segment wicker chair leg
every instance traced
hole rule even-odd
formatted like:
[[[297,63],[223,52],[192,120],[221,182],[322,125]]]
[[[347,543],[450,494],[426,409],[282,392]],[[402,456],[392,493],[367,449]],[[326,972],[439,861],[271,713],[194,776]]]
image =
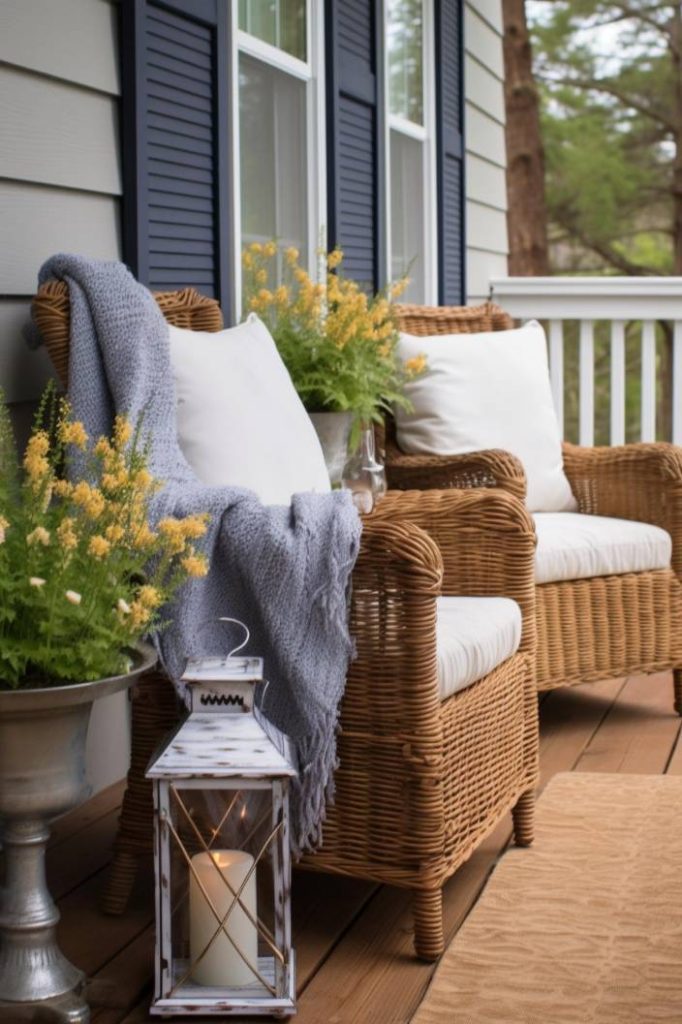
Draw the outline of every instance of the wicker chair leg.
[[[110,915],[119,916],[124,912],[128,904],[137,873],[139,861],[138,857],[128,852],[119,850],[115,852],[110,868],[106,886],[101,902],[101,908],[103,912]]]
[[[515,845],[522,847],[526,847],[532,844],[534,837],[535,793],[533,790],[522,793],[512,811]]]
[[[677,714],[682,716],[682,668],[677,668],[673,670],[674,688],[674,708]]]
[[[413,891],[413,906],[415,933],[414,945],[417,956],[421,959],[432,962],[438,959],[444,949],[442,891],[439,887],[435,889],[417,890]]]

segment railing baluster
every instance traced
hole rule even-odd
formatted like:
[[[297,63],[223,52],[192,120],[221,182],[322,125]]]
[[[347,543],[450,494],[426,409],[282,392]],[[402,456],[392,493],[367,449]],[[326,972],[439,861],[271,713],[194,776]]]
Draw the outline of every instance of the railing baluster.
[[[580,379],[579,400],[579,441],[581,445],[590,446],[594,445],[594,324],[592,320],[580,320],[579,349],[579,375]]]
[[[611,324],[610,375],[610,445],[622,445],[625,441],[625,321],[615,319]]]
[[[562,438],[564,434],[564,367],[563,344],[563,322],[559,320],[550,320],[549,352],[551,381],[554,404]]]
[[[642,326],[641,371],[641,441],[655,441],[656,431],[656,329],[655,322],[651,320],[644,320]]]
[[[673,349],[672,412],[672,440],[674,444],[682,445],[682,321],[676,320],[674,324]]]

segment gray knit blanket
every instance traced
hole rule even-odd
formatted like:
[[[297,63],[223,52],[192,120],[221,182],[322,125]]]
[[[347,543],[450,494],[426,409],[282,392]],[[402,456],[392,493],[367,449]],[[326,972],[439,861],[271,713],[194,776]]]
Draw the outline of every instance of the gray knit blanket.
[[[348,627],[349,580],[359,547],[361,524],[348,492],[294,495],[290,507],[265,507],[253,492],[236,487],[209,487],[199,482],[179,448],[167,325],[151,293],[137,282],[122,264],[94,261],[62,253],[49,259],[40,270],[39,283],[56,278],[66,281],[70,293],[71,319],[69,397],[75,418],[82,420],[91,437],[111,433],[114,414],[125,413],[134,424],[141,418],[150,446],[150,471],[166,484],[152,503],[152,524],[168,514],[179,517],[207,511],[211,518],[204,549],[210,560],[209,575],[184,584],[168,613],[172,623],[155,640],[166,672],[177,682],[188,658],[226,652],[225,631],[216,620],[228,615],[244,622],[252,633],[251,652],[264,656],[267,686],[261,710],[270,721],[291,738],[298,757],[299,776],[293,792],[293,846],[296,853],[319,842],[327,799],[332,799],[338,713],[352,648]],[[258,415],[258,396],[254,394],[254,415]]]

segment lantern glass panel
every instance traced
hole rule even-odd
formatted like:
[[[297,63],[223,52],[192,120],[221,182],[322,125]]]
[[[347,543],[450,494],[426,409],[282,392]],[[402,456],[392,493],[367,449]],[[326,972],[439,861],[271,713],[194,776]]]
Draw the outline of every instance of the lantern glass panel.
[[[180,782],[170,784],[161,799],[169,804],[162,815],[168,824],[167,869],[170,903],[169,967],[165,997],[184,995],[242,991],[246,995],[278,998],[285,994],[289,937],[285,932],[281,893],[282,810],[278,787],[248,788],[222,781],[214,787],[203,779],[201,784]]]

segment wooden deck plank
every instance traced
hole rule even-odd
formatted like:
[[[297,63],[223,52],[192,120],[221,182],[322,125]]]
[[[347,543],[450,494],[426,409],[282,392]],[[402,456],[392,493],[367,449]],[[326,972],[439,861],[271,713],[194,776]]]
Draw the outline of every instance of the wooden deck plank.
[[[73,836],[101,817],[120,807],[125,789],[125,780],[120,780],[102,791],[83,804],[54,821],[50,828],[49,848],[54,848],[65,839]]]
[[[298,1022],[304,1024],[381,1020],[382,1007],[400,1007],[399,1015],[384,1019],[396,1024],[410,1020],[422,1000],[435,966],[417,961],[413,956],[410,895],[384,887],[304,991],[299,1005]],[[543,700],[541,708],[541,750],[542,782],[546,783],[553,774],[573,767],[613,704],[623,686],[623,680],[610,680],[573,694],[568,690],[555,690]],[[510,821],[505,819],[444,888],[444,919],[446,942],[453,936],[474,904],[498,858],[511,837]]]
[[[293,900],[300,996],[298,1020],[302,1024],[407,1024],[423,997],[434,968],[413,958],[410,895],[397,890],[325,875],[296,873]],[[654,677],[613,680],[577,688],[557,690],[545,696],[541,709],[541,786],[558,771],[682,772],[682,741],[679,718],[673,714],[670,676]],[[80,884],[60,902],[64,912],[65,952],[87,969],[93,979],[90,990],[94,1024],[138,1024],[154,1020],[148,1014],[152,957],[151,888],[138,890],[138,906],[122,919],[105,918],[97,910],[97,897],[105,876],[102,871]],[[453,935],[471,910],[511,833],[508,818],[492,833],[444,889],[444,915],[447,936]],[[101,844],[89,862],[92,868],[105,849],[108,810],[102,811],[69,834],[66,828],[53,855],[64,845],[63,855],[77,859],[79,833],[83,858],[90,856],[85,844]],[[74,880],[64,859],[57,875],[66,883]]]
[[[55,900],[60,900],[90,877],[103,869],[111,860],[113,843],[115,838],[119,813],[117,808],[98,818],[74,835],[63,838],[56,848],[50,849],[47,859],[47,878],[51,894]]]
[[[652,676],[633,676],[627,679],[617,701],[609,711],[599,729],[580,759],[577,770],[588,772],[617,772],[647,774],[664,772],[680,730],[680,719],[673,709],[672,677],[670,673],[660,673]]]

